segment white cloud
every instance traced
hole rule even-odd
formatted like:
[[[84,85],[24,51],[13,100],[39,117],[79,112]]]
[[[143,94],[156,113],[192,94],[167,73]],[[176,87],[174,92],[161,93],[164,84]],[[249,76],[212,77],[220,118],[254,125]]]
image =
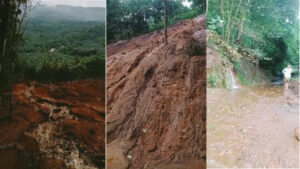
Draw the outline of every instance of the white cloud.
[[[75,6],[92,7],[106,7],[106,0],[32,0],[34,3],[39,2],[40,4],[44,4],[52,6],[57,5],[68,5]]]
[[[186,0],[182,2],[183,5],[187,7],[191,7],[192,3],[193,2],[189,2],[188,0]]]

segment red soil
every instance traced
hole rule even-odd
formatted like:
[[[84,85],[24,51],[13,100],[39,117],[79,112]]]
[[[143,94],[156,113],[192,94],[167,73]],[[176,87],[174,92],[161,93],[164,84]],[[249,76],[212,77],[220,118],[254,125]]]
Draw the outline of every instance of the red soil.
[[[205,27],[206,25],[205,16],[200,16],[194,19],[183,21],[174,26],[169,29],[169,44],[165,46],[162,31],[141,36],[128,41],[119,42],[108,46],[107,71],[107,92],[108,97],[107,104],[108,115],[107,120],[107,163],[108,169],[121,169],[126,168],[135,169],[170,168],[171,166],[182,169],[195,167],[199,169],[205,168],[206,150],[206,119],[205,115],[206,107],[206,73],[205,69],[206,65],[205,51],[206,47]],[[190,162],[191,165],[185,165]]]
[[[103,168],[104,164],[105,148],[105,101],[104,80],[82,80],[78,81],[52,84],[40,84],[36,82],[24,82],[15,85],[13,90],[14,98],[14,112],[10,122],[2,122],[0,125],[0,169],[27,169],[79,168],[86,168],[90,167],[95,168]],[[72,160],[77,160],[80,164],[75,164]],[[78,156],[74,154],[78,151]]]

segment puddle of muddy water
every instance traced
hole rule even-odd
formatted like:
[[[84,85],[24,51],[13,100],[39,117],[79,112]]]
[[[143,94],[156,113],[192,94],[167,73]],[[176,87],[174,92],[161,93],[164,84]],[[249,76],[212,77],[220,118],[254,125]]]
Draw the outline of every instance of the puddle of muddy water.
[[[294,128],[299,125],[299,100],[297,96],[291,92],[286,92],[280,87],[268,87],[264,86],[262,87],[242,88],[233,90],[219,89],[207,89],[207,104],[208,108],[207,117],[207,162],[208,168],[221,168],[274,167],[283,167],[281,168],[291,167],[298,168],[299,160],[299,147],[297,142],[293,135]]]

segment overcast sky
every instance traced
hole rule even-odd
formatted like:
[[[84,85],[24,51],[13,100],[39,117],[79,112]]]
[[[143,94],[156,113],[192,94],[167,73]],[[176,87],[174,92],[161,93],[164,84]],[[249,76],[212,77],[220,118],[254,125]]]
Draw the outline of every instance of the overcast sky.
[[[70,5],[75,6],[92,7],[105,7],[106,5],[106,0],[33,0],[34,2],[38,2],[42,4],[45,4],[53,6],[56,5]]]
[[[53,6],[56,5],[69,5],[76,6],[93,7],[106,7],[106,0],[31,0],[34,2],[40,2],[41,4],[45,4]],[[183,3],[185,6],[190,7],[192,3],[185,0]]]

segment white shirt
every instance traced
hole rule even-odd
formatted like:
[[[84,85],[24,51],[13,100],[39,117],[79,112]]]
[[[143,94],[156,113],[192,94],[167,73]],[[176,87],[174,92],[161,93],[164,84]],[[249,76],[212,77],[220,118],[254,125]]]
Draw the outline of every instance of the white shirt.
[[[292,68],[286,68],[281,72],[283,73],[285,78],[291,78],[291,75],[293,72]]]

